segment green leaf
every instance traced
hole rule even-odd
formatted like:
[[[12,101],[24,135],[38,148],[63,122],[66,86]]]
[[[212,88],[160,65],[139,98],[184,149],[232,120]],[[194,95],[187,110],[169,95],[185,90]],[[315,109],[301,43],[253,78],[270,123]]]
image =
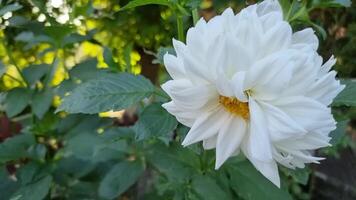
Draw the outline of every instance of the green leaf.
[[[105,63],[106,63],[109,67],[110,68],[117,71],[118,69],[119,71],[119,67],[118,64],[114,61],[112,51],[107,47],[105,47],[104,50],[103,55]]]
[[[154,4],[167,6],[171,7],[172,5],[172,3],[168,0],[135,0],[131,1],[122,8],[122,10],[133,8],[146,5]]]
[[[262,200],[268,199],[279,200],[293,200],[289,193],[282,188],[278,188],[261,174],[253,167],[251,163],[247,161],[243,161],[233,166],[231,165],[229,169],[229,173],[231,177],[231,183],[232,188],[237,194],[245,199]]]
[[[283,167],[279,168],[288,176],[292,177],[294,181],[303,185],[307,185],[309,178],[310,173],[311,175],[311,171],[309,167],[307,167],[300,169],[301,168],[295,169],[291,169]]]
[[[19,190],[15,192],[10,199],[11,200],[40,200],[44,199],[47,195],[51,186],[52,181],[52,177],[48,175],[38,180],[20,188]]]
[[[164,145],[156,144],[151,147],[149,152],[147,152],[147,158],[151,165],[155,167],[159,172],[164,174],[171,181],[183,183],[186,179],[190,179],[193,174],[197,172],[193,169],[199,169],[199,158],[191,151],[187,149],[183,149],[180,147],[174,147],[173,145],[169,147]],[[179,155],[180,151],[181,152],[185,157]]]
[[[63,102],[57,111],[66,111],[70,113],[86,113],[90,114],[114,110],[118,110],[126,108],[153,94],[154,90],[154,87],[151,82],[142,76],[137,76],[125,73],[123,73],[116,75],[107,75],[106,77],[102,77],[98,79],[89,81],[80,85],[74,90],[72,94],[64,98]]]
[[[176,55],[176,53],[173,47],[159,47],[159,48],[156,54],[152,54],[156,57],[152,62],[155,64],[160,64],[164,65],[164,61],[163,59],[165,54],[168,53],[172,55]]]
[[[214,179],[206,175],[199,175],[194,177],[193,178],[192,183],[193,189],[202,199],[207,200],[227,199],[229,199],[228,197],[223,190],[222,190]]]
[[[330,137],[332,138],[330,142],[330,144],[334,145],[338,144],[345,135],[346,133],[346,129],[348,125],[349,121],[350,120],[345,120],[343,121],[337,122],[337,128],[333,131],[330,133]]]
[[[140,162],[136,161],[132,162],[126,161],[124,161],[116,165],[106,174],[104,178],[101,182],[99,188],[99,195],[102,197],[109,199],[113,199],[117,197],[127,190],[127,189],[135,183],[141,175],[143,173],[144,169],[143,165]]]
[[[166,111],[166,110],[162,108],[161,104],[157,103],[155,103],[146,107],[142,112],[139,117],[139,119],[136,124],[135,123],[134,129],[136,133],[136,137],[139,139],[145,139],[153,136],[157,137],[158,136],[164,136],[169,134],[170,133],[177,127],[178,123],[174,116],[173,116]]]
[[[29,102],[31,98],[31,91],[24,88],[16,88],[10,91],[9,91],[6,97],[5,104],[5,110],[8,117],[13,117],[20,113],[25,109]]]
[[[31,105],[32,109],[32,110],[36,116],[41,120],[44,115],[49,109],[51,105],[53,98],[54,95],[52,89],[50,88],[48,88],[44,90],[36,93],[34,94]]]
[[[345,80],[341,82],[341,83],[346,85],[345,89],[334,99],[333,105],[336,106],[343,106],[341,105],[350,106],[356,106],[356,81],[354,80]]]
[[[28,156],[28,152],[27,151],[30,146],[34,144],[35,144],[35,138],[30,134],[21,134],[7,139],[3,142],[0,145],[0,163],[4,163],[8,161],[14,160]]]
[[[2,62],[0,60],[0,79],[6,71],[6,68]]]
[[[11,195],[17,190],[20,185],[18,181],[13,180],[8,173],[8,172],[5,166],[1,166],[0,169],[0,184],[1,198],[4,199],[10,199]]]
[[[12,3],[14,4],[7,5],[0,9],[0,17],[7,13],[8,12],[12,12],[18,10],[22,8],[22,5],[21,5],[17,3]]]
[[[23,70],[23,74],[28,84],[29,83],[31,85],[35,84],[38,80],[39,82],[41,78],[45,76],[44,75],[50,71],[50,65],[45,64],[42,64],[38,65],[32,65],[28,67],[27,67]]]

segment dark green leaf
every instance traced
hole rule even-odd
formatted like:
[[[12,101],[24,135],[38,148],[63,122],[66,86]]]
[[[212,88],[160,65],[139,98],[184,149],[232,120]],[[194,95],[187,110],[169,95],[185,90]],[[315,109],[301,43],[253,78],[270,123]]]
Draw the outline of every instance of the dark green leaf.
[[[21,5],[17,3],[12,3],[14,4],[7,5],[0,9],[0,17],[7,13],[8,12],[12,12],[18,10],[22,8],[22,5]]]
[[[147,158],[151,165],[153,165],[159,172],[165,174],[169,180],[177,182],[184,182],[184,180],[191,178],[191,175],[197,171],[193,170],[199,168],[199,158],[192,152],[187,149],[183,150],[182,148],[172,146],[168,147],[163,145],[155,144],[150,150],[152,151],[148,153]],[[179,155],[180,151],[184,157]]]
[[[20,135],[12,137],[7,139],[2,143],[0,145],[0,163],[2,163],[13,160],[21,158],[28,156],[28,152],[27,151],[29,147],[35,143],[35,139],[32,135],[28,134],[20,134]]]
[[[157,103],[148,106],[143,110],[139,117],[139,121],[135,124],[134,129],[136,133],[136,137],[139,139],[143,139],[148,138],[154,136],[164,136],[170,134],[176,128],[178,124],[175,118],[175,117],[170,114],[164,109],[162,108],[161,104]]]
[[[330,142],[330,144],[334,145],[338,144],[345,135],[346,133],[346,129],[348,125],[349,121],[350,120],[347,120],[343,121],[337,122],[337,128],[333,131],[330,133],[330,137],[332,138]]]
[[[172,5],[172,3],[168,0],[133,0],[131,1],[122,8],[122,10],[127,9],[134,8],[140,6],[148,5],[153,4],[162,5],[171,7]]]
[[[23,74],[27,82],[31,85],[35,84],[38,81],[47,73],[48,73],[50,69],[50,65],[45,64],[42,64],[38,65],[32,65],[28,67],[23,70]]]
[[[230,166],[229,171],[231,178],[231,183],[232,188],[237,194],[245,199],[258,200],[272,199],[275,200],[292,200],[292,198],[288,192],[283,189],[278,188],[261,174],[247,161],[243,161],[234,166]]]
[[[0,169],[0,183],[1,199],[5,199],[4,200],[10,199],[11,195],[17,190],[20,185],[19,182],[11,178],[10,175],[7,171],[7,170],[5,166],[1,166]]]
[[[48,175],[34,182],[22,187],[12,195],[11,200],[17,200],[19,199],[24,200],[41,200],[45,198],[51,186],[52,181],[52,177]]]
[[[349,106],[356,106],[356,81],[352,80],[345,80],[341,83],[346,85],[345,89],[334,99],[333,105],[336,106],[340,106],[344,105]]]
[[[111,68],[115,70],[118,70],[119,68],[118,64],[114,61],[112,51],[107,47],[105,47],[104,50],[103,55],[105,63],[110,67],[108,68]]]
[[[199,175],[194,177],[193,178],[192,183],[193,189],[202,199],[207,200],[227,199],[229,199],[228,197],[223,190],[222,190],[214,179],[206,175]]]
[[[5,104],[5,110],[8,117],[13,117],[20,113],[25,109],[29,102],[31,98],[31,91],[24,88],[16,88],[10,91],[9,91],[6,97]]]
[[[51,88],[48,88],[44,90],[36,93],[35,93],[33,97],[32,104],[31,103],[32,110],[37,117],[41,119],[44,115],[49,109],[51,105],[54,94]]]
[[[350,1],[352,0],[313,0],[312,4],[314,8],[315,7],[321,8],[334,7],[350,7],[352,2]]]
[[[6,71],[6,68],[0,60],[0,79]]]
[[[120,110],[128,107],[151,95],[154,91],[154,86],[148,80],[143,77],[125,73],[123,73],[116,75],[108,75],[104,77],[81,84],[74,90],[72,94],[64,98],[63,102],[57,111],[66,111],[70,113],[86,113],[90,114],[113,110]]]
[[[116,197],[120,195],[136,182],[143,172],[144,168],[141,163],[137,161],[132,162],[126,161],[124,161],[116,165],[106,174],[104,178],[101,182],[99,188],[99,195],[102,197],[110,199],[114,199]]]

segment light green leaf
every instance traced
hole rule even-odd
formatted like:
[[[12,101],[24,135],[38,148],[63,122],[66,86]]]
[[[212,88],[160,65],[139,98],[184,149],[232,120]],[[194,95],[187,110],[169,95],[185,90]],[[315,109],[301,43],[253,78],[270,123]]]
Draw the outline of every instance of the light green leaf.
[[[134,0],[132,1],[131,1],[122,8],[122,10],[127,9],[134,8],[140,6],[148,5],[153,4],[162,5],[171,7],[172,6],[172,2],[171,4],[170,0]]]
[[[51,186],[52,181],[52,177],[48,175],[38,180],[20,188],[19,190],[15,192],[10,199],[11,200],[40,200],[44,199],[47,195]]]
[[[126,108],[153,94],[154,90],[154,87],[151,82],[142,76],[137,76],[125,73],[123,73],[116,75],[108,75],[95,80],[89,81],[80,85],[74,90],[72,94],[64,98],[63,102],[57,111],[66,111],[70,113],[86,113],[90,114],[114,110],[118,110]]]
[[[28,152],[27,151],[30,146],[34,144],[35,144],[35,138],[30,134],[21,134],[7,139],[3,142],[0,145],[0,163],[4,163],[8,161],[14,160],[28,156]]]
[[[341,82],[341,83],[346,85],[345,89],[334,99],[333,105],[336,106],[343,106],[341,105],[350,106],[356,106],[356,81],[354,80],[345,80]]]
[[[175,117],[170,114],[164,109],[162,108],[161,104],[157,103],[148,106],[143,110],[139,117],[139,119],[136,124],[135,123],[134,129],[136,133],[136,137],[139,139],[143,139],[148,138],[154,136],[163,136],[167,135],[173,131],[177,126],[178,124],[175,118]]]
[[[104,178],[101,182],[99,188],[99,195],[102,197],[109,199],[113,199],[117,197],[127,190],[127,189],[135,183],[141,175],[143,173],[144,169],[143,165],[140,162],[136,161],[132,162],[126,161],[124,161],[116,165],[106,174]]]
[[[227,199],[229,199],[228,197],[223,190],[222,190],[214,179],[206,175],[198,175],[194,177],[193,178],[192,183],[193,189],[202,199],[207,200]]]
[[[17,3],[12,3],[14,4],[7,5],[0,9],[0,17],[7,13],[8,12],[12,12],[18,10],[22,8],[22,5],[21,5]]]
[[[268,199],[279,200],[293,200],[289,193],[282,188],[278,188],[255,169],[250,162],[246,161],[242,161],[244,162],[239,162],[235,165],[231,165],[229,169],[229,173],[231,177],[231,183],[232,188],[237,194],[245,199],[258,200],[264,200]]]
[[[44,115],[49,109],[51,105],[53,98],[54,95],[52,89],[48,88],[44,90],[36,93],[34,94],[31,105],[32,109],[32,110],[36,116],[41,120]]]
[[[6,97],[5,104],[5,110],[8,117],[13,117],[20,113],[25,109],[29,102],[31,98],[31,91],[24,88],[16,88],[10,91],[9,91]]]

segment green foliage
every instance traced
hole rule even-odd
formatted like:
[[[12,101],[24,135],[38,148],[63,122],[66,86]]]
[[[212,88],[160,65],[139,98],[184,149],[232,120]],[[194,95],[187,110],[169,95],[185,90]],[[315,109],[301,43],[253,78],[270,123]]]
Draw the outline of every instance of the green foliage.
[[[233,190],[243,197],[245,199],[262,200],[266,199],[285,200],[292,199],[288,192],[282,189],[277,188],[277,187],[267,180],[258,172],[256,170],[247,160],[235,166],[230,166],[229,171],[231,178],[231,182]],[[255,188],[252,191],[251,188]]]
[[[29,103],[31,98],[32,93],[33,92],[24,88],[15,88],[7,93],[6,99],[5,102],[5,109],[6,113],[9,117],[13,117],[22,112],[26,107]]]
[[[107,199],[113,199],[118,196],[120,195],[127,190],[130,186],[134,184],[143,172],[144,168],[140,162],[136,161],[132,162],[127,161],[123,161],[112,167],[112,169],[106,174],[104,178],[101,182],[99,188],[99,195]]]
[[[154,88],[152,84],[148,80],[141,76],[136,76],[125,73],[115,75],[109,75],[84,83],[76,88],[73,93],[64,99],[58,110],[61,111],[66,111],[72,113],[86,113],[90,114],[95,113],[113,110],[118,110],[126,108],[153,94]]]
[[[29,154],[28,150],[31,145],[35,144],[35,140],[32,134],[22,134],[8,139],[4,142],[0,144],[0,163],[5,163],[9,161],[27,157]]]
[[[0,16],[2,16],[8,12],[12,12],[18,10],[22,8],[22,7],[23,6],[18,3],[12,3],[14,4],[10,4],[6,5],[0,9]],[[1,0],[0,3],[1,5]]]
[[[136,137],[139,139],[146,139],[153,136],[157,137],[160,136],[165,136],[170,135],[177,126],[177,122],[174,116],[170,115],[165,109],[163,109],[161,105],[157,103],[149,105],[145,108],[139,116],[139,120],[137,122],[134,127],[134,129],[136,133]]]
[[[168,6],[172,6],[172,2],[169,0],[135,0],[131,1],[121,9],[124,9],[122,10],[127,9],[134,8],[140,6],[155,4],[160,5]]]
[[[336,97],[333,103],[333,105],[338,106],[342,105],[351,106],[356,106],[356,100],[355,96],[356,92],[356,81],[351,80],[347,80],[343,82],[342,83],[346,86],[344,90]]]

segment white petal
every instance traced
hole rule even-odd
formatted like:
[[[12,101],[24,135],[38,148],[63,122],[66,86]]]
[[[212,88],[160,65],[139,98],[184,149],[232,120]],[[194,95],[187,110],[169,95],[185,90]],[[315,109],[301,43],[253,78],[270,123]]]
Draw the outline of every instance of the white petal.
[[[230,116],[230,119],[225,122],[219,132],[217,141],[216,152],[216,158],[215,169],[217,169],[230,157],[234,154],[239,147],[245,134],[247,129],[247,125],[243,118],[239,118],[241,117]]]
[[[264,112],[268,122],[268,127],[272,142],[273,141],[277,141],[284,140],[290,138],[295,138],[293,139],[299,138],[307,133],[307,132],[303,127],[298,124],[292,119],[284,112],[278,108],[270,104],[261,102],[260,104],[263,109]]]
[[[281,53],[276,53],[256,62],[246,73],[244,84],[246,90],[252,89],[252,92],[255,92],[254,97],[261,99],[272,98],[275,96],[280,94],[284,88],[288,87],[292,74],[294,66],[294,62],[290,59],[292,55],[287,51]]]
[[[204,140],[203,141],[203,148],[206,150],[208,150],[216,148],[217,138],[216,134],[215,136],[213,136]]]
[[[187,146],[189,145],[211,137],[217,134],[223,123],[228,117],[228,115],[224,109],[225,108],[219,107],[209,112],[207,112],[201,115],[195,122],[182,143],[183,146]]]
[[[333,57],[335,56],[331,56],[327,62],[321,67],[320,74],[318,75],[323,75],[327,74],[336,63],[337,60]]]
[[[257,12],[259,16],[262,16],[270,13],[273,12],[283,13],[282,10],[282,9],[278,1],[279,0],[266,0],[257,5]]]
[[[331,114],[331,109],[320,103],[310,98],[298,96],[286,97],[273,101],[273,104],[286,113],[294,120],[299,124],[308,131],[312,131],[317,132],[321,130],[325,131],[327,129],[332,130],[335,126],[335,122]]]
[[[191,127],[196,119],[199,115],[200,110],[189,110],[180,108],[172,101],[164,104],[162,104],[162,107],[166,109],[169,113],[175,116],[178,121],[186,126]]]
[[[245,74],[247,73],[243,72],[236,72],[231,81],[232,88],[234,95],[239,101],[243,102],[247,102],[248,100],[248,98],[244,91],[245,85],[244,87]]]
[[[331,71],[312,84],[308,89],[305,95],[318,101],[324,104],[325,105],[330,105],[335,97],[343,90],[345,86],[344,85],[340,85],[340,81],[339,81],[335,79],[336,73],[335,71]]]
[[[313,50],[317,50],[319,45],[319,41],[317,37],[314,33],[313,29],[309,28],[299,31],[293,34],[292,39],[293,44],[301,45],[305,45],[310,46]]]
[[[185,78],[184,66],[183,65],[182,61],[176,57],[167,53],[167,54],[164,55],[164,64],[170,76],[174,79],[180,79]]]
[[[183,79],[178,80],[172,80],[168,81],[162,85],[163,90],[171,97],[173,101],[181,107],[185,109],[198,109],[204,106],[214,104],[218,102],[218,95],[215,89],[212,85],[192,85],[187,81]]]
[[[267,31],[263,38],[263,52],[262,56],[269,55],[277,51],[280,51],[287,48],[291,44],[292,32],[291,26],[286,22],[282,21],[280,21]]]
[[[251,98],[249,99],[250,121],[249,133],[248,135],[246,149],[251,158],[254,159],[266,162],[270,162],[272,159],[271,143],[268,130],[267,123],[265,116],[262,110],[256,101]]]
[[[265,162],[263,161],[258,160],[251,157],[247,157],[250,161],[258,171],[275,185],[280,188],[280,179],[278,169],[278,167],[275,161],[274,160]]]

